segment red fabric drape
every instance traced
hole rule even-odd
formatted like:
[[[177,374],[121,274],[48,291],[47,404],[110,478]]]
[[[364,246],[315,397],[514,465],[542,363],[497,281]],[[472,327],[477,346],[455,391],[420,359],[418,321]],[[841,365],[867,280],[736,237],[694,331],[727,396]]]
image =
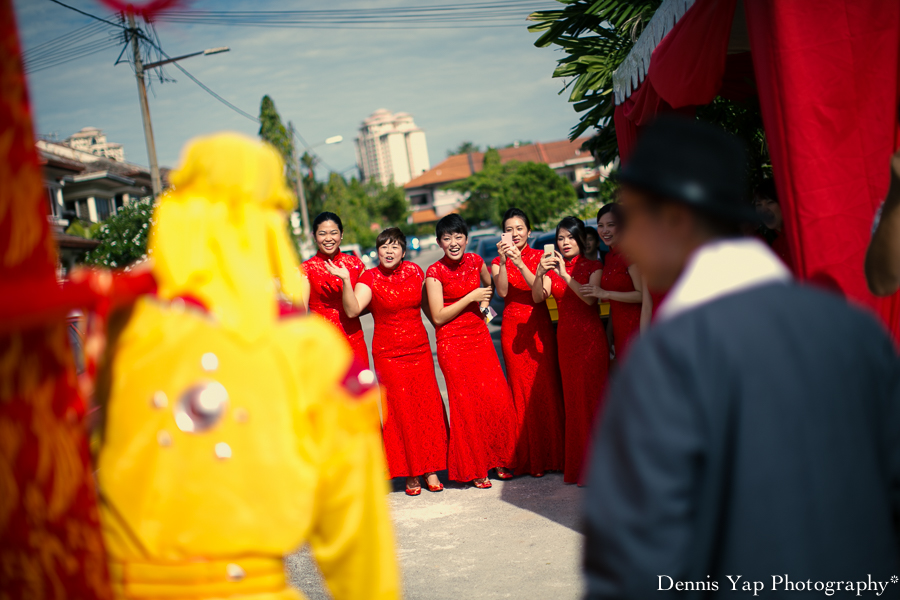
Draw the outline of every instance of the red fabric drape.
[[[800,276],[840,288],[847,296],[875,310],[896,334],[900,320],[900,296],[879,300],[868,292],[863,273],[863,262],[877,205],[883,200],[889,183],[889,158],[897,145],[898,53],[900,49],[900,3],[877,0],[821,0],[815,3],[758,1],[744,3],[765,130],[789,240]]]
[[[722,0],[708,3],[698,0],[675,25],[653,52],[646,78],[625,102],[615,108],[614,119],[621,160],[627,160],[641,127],[651,121],[658,113],[675,111],[693,115],[693,106],[709,104],[721,90],[726,65],[727,51],[731,25],[737,0]]]

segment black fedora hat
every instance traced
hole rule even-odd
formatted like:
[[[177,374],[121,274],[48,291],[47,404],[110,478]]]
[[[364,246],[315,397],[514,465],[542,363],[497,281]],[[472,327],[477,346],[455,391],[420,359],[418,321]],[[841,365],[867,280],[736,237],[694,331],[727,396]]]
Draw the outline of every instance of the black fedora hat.
[[[746,200],[747,188],[747,155],[743,142],[736,137],[710,124],[677,115],[664,115],[646,126],[639,137],[632,155],[616,176],[618,181],[672,200],[678,201],[716,217],[736,222],[759,221],[755,211]]]

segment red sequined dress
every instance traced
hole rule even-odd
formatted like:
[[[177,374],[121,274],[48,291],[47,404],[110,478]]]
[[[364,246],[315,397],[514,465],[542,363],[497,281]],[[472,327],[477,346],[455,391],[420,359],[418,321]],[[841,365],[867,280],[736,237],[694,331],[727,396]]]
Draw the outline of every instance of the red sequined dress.
[[[531,288],[519,270],[511,261],[507,261],[507,275],[508,285],[501,328],[501,341],[508,379],[516,409],[519,433],[516,448],[516,473],[536,473],[563,469],[565,458],[564,435],[564,414],[562,384],[559,368],[556,337],[546,303],[537,304],[533,301]],[[543,253],[527,246],[521,250],[523,262],[532,273],[536,272]],[[492,264],[500,266],[500,257],[496,257]]]
[[[627,354],[627,350],[630,343],[640,330],[640,322],[642,307],[641,303],[630,303],[610,300],[610,317],[613,330],[613,337],[617,360],[621,361]],[[630,264],[621,252],[615,246],[606,256],[600,287],[605,290],[619,292],[634,292],[635,288],[631,276],[628,271]]]
[[[450,418],[450,434],[448,463],[450,480],[469,481],[487,476],[488,469],[499,467],[513,467],[516,436],[516,416],[514,402],[477,302],[472,302],[451,321],[436,328],[438,361],[447,383]],[[484,262],[479,256],[467,252],[457,263],[445,257],[428,268],[426,276],[440,281],[443,287],[444,306],[452,305],[476,288],[481,287],[481,272]]]
[[[375,370],[380,383],[387,393],[383,408],[383,436],[390,477],[410,477],[447,469],[448,432],[441,394],[437,382],[429,339],[422,320],[421,307],[424,273],[418,265],[405,260],[391,272],[380,266],[364,271],[357,283],[367,285],[372,291],[370,306],[375,325],[372,346]]]
[[[581,479],[582,469],[590,441],[594,417],[605,389],[609,366],[609,351],[603,326],[596,303],[588,306],[561,277],[553,274],[551,291],[558,304],[559,316],[557,331],[558,353],[563,385],[565,409],[565,458],[564,481],[568,483],[578,483]],[[580,284],[588,283],[592,274],[603,268],[599,261],[587,260],[579,255],[566,263],[566,272]]]
[[[368,365],[369,359],[362,328],[358,317],[349,318],[343,310],[342,293],[343,284],[340,278],[329,273],[325,265],[329,257],[318,251],[315,256],[302,263],[303,271],[310,284],[309,310],[321,316],[339,328],[347,338],[354,352],[355,357],[363,364]],[[355,286],[361,274],[366,270],[361,260],[354,256],[342,253],[339,249],[332,259],[337,265],[345,267],[349,270],[351,283]]]

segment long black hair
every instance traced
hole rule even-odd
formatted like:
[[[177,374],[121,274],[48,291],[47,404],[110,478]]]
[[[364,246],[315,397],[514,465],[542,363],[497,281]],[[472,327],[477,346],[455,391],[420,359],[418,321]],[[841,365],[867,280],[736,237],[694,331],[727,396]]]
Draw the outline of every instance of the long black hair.
[[[560,230],[564,229],[568,231],[576,241],[581,254],[585,253],[585,224],[581,219],[571,216],[567,216],[560,221],[556,228],[556,237],[559,237]]]
[[[516,218],[522,219],[528,231],[531,231],[531,225],[530,220],[524,211],[518,208],[514,207],[506,210],[502,217],[501,226],[501,230],[505,230],[506,223],[509,219]]]
[[[332,212],[325,211],[321,213],[314,219],[312,228],[313,236],[317,233],[318,228],[323,222],[332,221],[337,225],[340,232],[343,233],[343,225],[339,216]]]
[[[621,224],[623,218],[621,206],[615,202],[611,202],[604,205],[598,210],[597,217],[598,225],[600,219],[606,214],[611,213],[615,219],[617,224]]]

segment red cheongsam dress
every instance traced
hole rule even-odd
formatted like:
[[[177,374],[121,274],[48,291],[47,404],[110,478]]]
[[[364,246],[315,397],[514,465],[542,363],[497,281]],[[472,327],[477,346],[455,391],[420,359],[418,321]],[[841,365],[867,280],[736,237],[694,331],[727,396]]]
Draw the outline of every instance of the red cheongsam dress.
[[[383,436],[390,477],[411,477],[447,469],[448,433],[442,398],[437,382],[429,339],[422,320],[421,305],[424,274],[420,266],[404,260],[391,272],[379,265],[362,273],[357,283],[371,288],[372,298],[369,305],[374,321],[372,348],[375,370],[386,395],[383,411]]]
[[[565,416],[555,333],[546,303],[533,301],[531,288],[517,267],[507,260],[507,275],[508,285],[501,328],[501,340],[507,375],[516,409],[518,421],[518,438],[516,448],[516,473],[539,473],[552,470],[562,470],[565,462],[564,429]],[[522,249],[522,261],[532,273],[536,272],[543,253],[527,246]],[[492,263],[499,266],[501,260],[497,256]]]
[[[587,305],[562,278],[554,274],[551,278],[552,284],[552,293],[558,304],[559,316],[557,335],[560,368],[562,377],[565,409],[565,459],[564,480],[567,484],[581,482],[582,469],[590,441],[594,417],[605,389],[609,366],[609,350],[604,329],[596,304]],[[588,284],[592,274],[602,268],[601,262],[585,259],[579,255],[565,264],[567,273],[580,284]]]
[[[342,295],[343,281],[338,277],[330,274],[324,264],[330,258],[318,251],[315,256],[302,263],[303,271],[310,284],[309,310],[321,316],[339,328],[347,338],[354,352],[355,357],[363,364],[369,365],[369,358],[359,317],[348,317],[343,309]],[[350,280],[354,287],[365,268],[361,260],[354,256],[342,253],[339,249],[332,259],[335,264],[348,268],[350,275]]]
[[[642,307],[641,302],[631,303],[610,300],[610,317],[613,329],[613,337],[617,360],[621,361],[627,354],[628,347],[633,338],[639,333]],[[628,271],[630,264],[618,249],[614,247],[607,255],[601,281],[601,288],[608,291],[623,292],[631,292],[636,291],[631,276]]]
[[[436,328],[438,361],[445,378],[448,392],[450,431],[448,466],[450,480],[469,481],[487,476],[488,469],[499,467],[514,467],[516,427],[516,415],[514,403],[491,338],[477,303],[472,301],[455,319]],[[452,305],[481,285],[480,275],[484,262],[478,255],[467,253],[458,261],[454,262],[445,257],[428,268],[426,276],[440,281],[443,287],[444,306]]]

